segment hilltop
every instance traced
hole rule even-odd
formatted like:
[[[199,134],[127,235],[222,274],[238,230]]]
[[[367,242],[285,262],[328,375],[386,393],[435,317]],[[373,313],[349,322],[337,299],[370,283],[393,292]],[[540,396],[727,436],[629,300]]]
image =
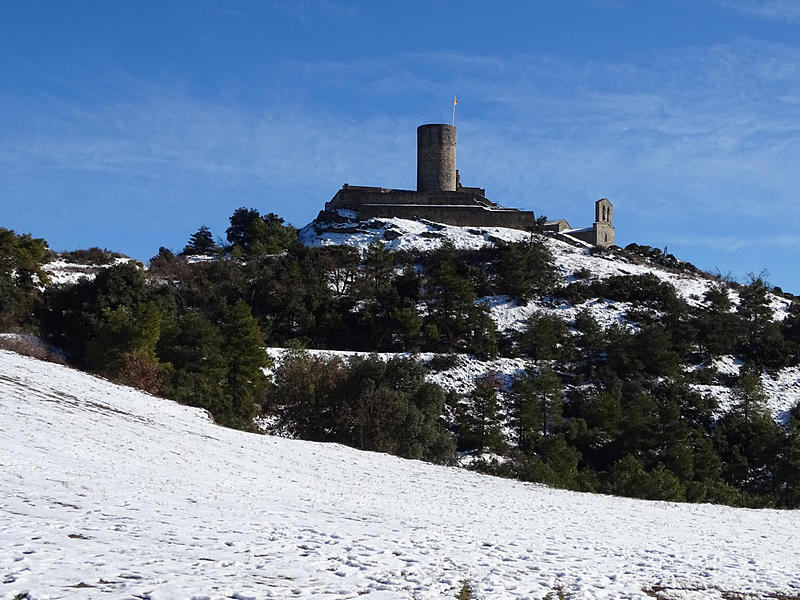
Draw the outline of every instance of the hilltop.
[[[732,312],[738,306],[740,285],[730,279],[704,272],[656,249],[632,245],[633,249],[627,252],[621,249],[599,249],[566,236],[549,235],[544,238],[560,280],[565,284],[605,281],[612,277],[652,276],[674,288],[676,295],[694,309],[707,309],[710,303],[704,298],[710,290],[723,289],[730,295]],[[532,234],[517,229],[462,227],[432,222],[400,219],[372,219],[360,221],[352,211],[340,211],[342,219],[338,223],[313,222],[299,231],[299,241],[310,247],[349,246],[364,254],[372,244],[379,243],[393,252],[425,253],[440,249],[443,243],[451,243],[457,250],[474,251],[507,243],[524,243]],[[505,296],[486,296],[477,300],[488,306],[493,320],[502,334],[511,335],[525,328],[527,319],[536,314],[551,314],[574,327],[576,315],[582,310],[587,311],[604,329],[613,324],[636,328],[635,321],[627,314],[642,303],[596,297],[580,302],[544,295],[520,302]],[[791,409],[800,401],[800,368],[786,367],[771,374],[764,372],[761,377],[772,414],[778,422],[787,423]],[[466,393],[472,386],[474,379],[483,373],[494,371],[511,375],[524,367],[525,360],[480,361],[473,357],[461,356],[454,367],[434,377],[449,387]],[[684,364],[687,372],[709,367],[725,375],[738,375],[743,363],[733,355],[718,356],[708,364]],[[788,316],[794,298],[788,294],[768,292],[767,296],[772,320],[782,323]],[[727,407],[730,403],[729,385],[696,384],[696,389],[713,395]]]
[[[179,254],[162,247],[146,270],[123,257],[103,254],[104,264],[82,265],[83,275],[76,276],[65,256],[46,262],[43,241],[17,236],[19,267],[8,277],[16,304],[3,318],[38,336],[73,365],[210,412],[218,424],[316,441],[326,441],[446,464],[459,463],[484,472],[571,489],[653,499],[791,508],[800,505],[800,304],[756,275],[744,284],[709,274],[665,252],[645,246],[599,248],[557,232],[459,226],[393,218],[363,219],[351,210],[325,211],[322,218],[297,231],[276,215],[243,208],[232,214],[225,244],[202,226]]]

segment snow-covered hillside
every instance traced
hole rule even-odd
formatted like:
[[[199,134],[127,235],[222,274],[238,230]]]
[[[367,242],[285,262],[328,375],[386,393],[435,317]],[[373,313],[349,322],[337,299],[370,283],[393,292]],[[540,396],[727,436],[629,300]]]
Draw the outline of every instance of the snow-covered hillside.
[[[44,264],[43,270],[47,275],[49,285],[72,284],[76,283],[82,279],[93,279],[99,271],[117,265],[130,262],[134,259],[123,257],[118,257],[105,264],[91,264],[72,262],[61,257]]]
[[[374,218],[366,221],[350,221],[320,224],[313,222],[299,231],[299,240],[307,246],[349,245],[363,251],[373,242],[381,242],[387,249],[429,251],[440,247],[444,240],[450,240],[456,248],[467,250],[492,245],[497,241],[520,242],[528,239],[530,234],[520,230],[495,227],[485,228],[461,227],[424,221]],[[603,279],[616,275],[640,275],[649,273],[674,286],[679,296],[691,304],[700,304],[702,296],[714,282],[711,278],[696,274],[679,273],[650,264],[634,264],[617,257],[591,253],[591,246],[577,240],[567,241],[566,237],[548,236],[546,240],[562,278],[567,282],[575,280],[574,274],[581,270],[588,270],[590,278]],[[773,307],[777,321],[785,317],[790,302],[785,298],[773,296]],[[518,323],[526,315],[516,314],[510,317],[498,309],[496,318],[501,329]],[[613,313],[610,318],[591,307],[593,313],[597,312],[602,323],[618,320],[614,313],[626,308],[610,305],[604,308]],[[735,292],[731,294],[734,304],[739,299]]]
[[[340,215],[342,223],[312,223],[300,230],[299,239],[308,246],[349,245],[364,252],[371,243],[379,242],[391,250],[429,251],[438,248],[447,239],[458,249],[473,250],[501,241],[518,242],[526,240],[530,234],[516,229],[461,227],[430,222],[390,218],[373,219],[358,221],[355,212],[342,210]],[[707,289],[721,283],[702,273],[681,272],[645,261],[635,263],[613,254],[593,253],[590,245],[560,236],[547,236],[545,241],[550,250],[562,281],[568,283],[576,280],[575,273],[582,272],[582,278],[601,280],[614,276],[651,274],[674,286],[678,296],[693,306],[701,306]],[[530,316],[536,313],[546,313],[557,316],[571,325],[579,311],[587,310],[603,328],[617,323],[633,328],[625,315],[632,307],[631,303],[595,298],[578,305],[551,298],[539,298],[521,305],[505,296],[493,296],[478,299],[487,305],[499,331],[508,333],[521,330]],[[512,376],[523,367],[519,360],[478,361],[472,357],[462,356],[453,371],[436,374],[430,378],[448,389],[455,389],[462,393],[471,389],[474,378],[489,371]],[[763,373],[761,378],[767,395],[769,409],[779,423],[786,423],[790,411],[800,400],[800,368],[791,367],[774,374]],[[693,388],[702,393],[714,396],[723,412],[730,407],[730,388],[720,385],[697,385]],[[771,300],[774,320],[781,321],[787,316],[790,303],[786,298],[771,293]],[[732,372],[730,366],[737,362],[735,357],[725,357],[714,366],[722,373],[738,373],[738,366]],[[728,291],[734,305],[739,302],[739,293],[731,287]]]
[[[214,426],[202,410],[184,407],[59,366],[0,351],[0,593],[3,598],[374,598],[454,598],[465,579],[482,599],[542,598],[558,585],[571,598],[642,598],[722,599],[724,591],[737,591],[761,598],[800,594],[800,513],[641,501],[560,491],[341,447],[243,433]]]
[[[521,358],[502,358],[482,360],[470,355],[452,355],[453,365],[439,370],[430,369],[426,379],[441,386],[446,390],[454,390],[459,394],[467,394],[473,390],[478,379],[489,372],[499,376],[503,384],[500,395],[504,402],[505,392],[514,377],[519,376],[524,370],[532,367],[531,362]],[[760,377],[766,398],[766,408],[778,424],[785,424],[789,421],[791,411],[800,401],[800,367],[788,367],[773,376],[766,372],[762,373]],[[720,416],[732,408],[733,402],[730,388],[720,385],[692,384],[692,388],[701,393],[713,396],[719,402],[718,415]],[[429,363],[436,354],[428,353],[374,353],[387,360],[396,357],[414,358],[423,363]],[[319,350],[308,350],[310,354],[326,357],[333,357],[337,356],[346,360],[353,356],[367,356],[371,354],[366,352]],[[730,356],[726,356],[713,362],[720,372],[738,373],[741,363]],[[267,348],[268,353],[274,361],[279,362],[286,353],[285,348]]]

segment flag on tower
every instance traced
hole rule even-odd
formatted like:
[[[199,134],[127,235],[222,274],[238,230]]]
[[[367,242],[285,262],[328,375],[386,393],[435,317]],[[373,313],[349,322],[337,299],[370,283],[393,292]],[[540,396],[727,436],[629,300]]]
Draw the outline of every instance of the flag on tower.
[[[455,107],[458,103],[457,97],[455,95],[454,98],[453,104]]]

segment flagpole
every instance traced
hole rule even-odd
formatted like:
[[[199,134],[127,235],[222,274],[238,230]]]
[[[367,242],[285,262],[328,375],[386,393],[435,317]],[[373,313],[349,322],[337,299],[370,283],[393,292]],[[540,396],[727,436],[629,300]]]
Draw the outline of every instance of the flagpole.
[[[454,97],[452,113],[452,121],[451,123],[454,127],[455,111],[457,103],[456,97]]]

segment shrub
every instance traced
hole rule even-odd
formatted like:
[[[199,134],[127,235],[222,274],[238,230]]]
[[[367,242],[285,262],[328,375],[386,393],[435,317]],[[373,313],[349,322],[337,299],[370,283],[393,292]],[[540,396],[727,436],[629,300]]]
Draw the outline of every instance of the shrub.
[[[129,353],[124,356],[123,361],[123,365],[118,376],[118,380],[124,384],[154,395],[159,395],[163,392],[162,373],[159,365],[156,360],[141,353]]]
[[[338,357],[328,359],[295,350],[284,356],[274,373],[274,383],[268,394],[266,410],[276,415],[279,428],[301,438],[319,441],[334,441],[362,449],[389,453],[408,458],[424,459],[436,462],[449,462],[454,451],[454,443],[440,421],[444,408],[445,393],[439,386],[425,381],[425,368],[414,360],[397,358],[385,361],[375,355],[353,358],[346,364]]]
[[[32,357],[37,359],[60,364],[64,364],[63,356],[51,350],[51,348],[34,336],[26,335],[4,335],[0,337],[0,349],[11,351],[21,355]]]
[[[586,267],[582,267],[573,272],[573,277],[579,280],[587,279],[591,278],[592,274],[591,270]]]
[[[123,258],[122,254],[116,253],[106,249],[102,249],[98,247],[92,247],[88,249],[79,249],[61,253],[61,258],[67,262],[88,265],[106,265],[111,263],[117,258]]]
[[[462,585],[459,591],[456,596],[456,600],[474,600],[474,592],[470,584],[467,580],[463,580]]]
[[[447,354],[435,354],[428,362],[428,368],[434,372],[439,372],[449,370],[457,366],[459,357],[457,354],[451,353]]]
[[[691,273],[698,273],[701,271],[691,263],[679,260],[673,255],[667,252],[650,246],[632,243],[624,248],[623,255],[629,258],[639,258],[677,271]]]

